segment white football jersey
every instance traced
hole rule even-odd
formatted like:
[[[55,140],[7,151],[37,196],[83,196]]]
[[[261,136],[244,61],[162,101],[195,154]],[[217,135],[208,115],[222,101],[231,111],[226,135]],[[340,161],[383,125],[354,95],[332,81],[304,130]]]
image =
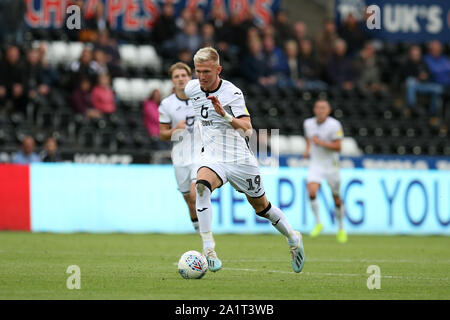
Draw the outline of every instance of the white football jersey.
[[[202,155],[204,160],[226,163],[250,164],[257,165],[257,161],[250,149],[246,138],[220,115],[216,112],[212,103],[207,97],[212,94],[217,97],[226,112],[236,118],[246,117],[249,116],[242,91],[230,82],[221,78],[218,88],[211,92],[206,92],[202,90],[198,78],[188,82],[185,88],[185,92],[188,98],[192,101],[199,129],[203,150]]]
[[[172,152],[172,161],[175,166],[186,166],[196,162],[196,159],[200,156],[201,148],[199,141],[196,142],[195,121],[195,116],[192,103],[189,99],[185,100],[180,99],[174,93],[161,101],[159,108],[159,122],[163,124],[170,124],[173,129],[181,120],[186,120],[186,129],[174,132],[171,139],[173,143]]]
[[[323,123],[318,123],[315,117],[304,120],[304,135],[306,139],[310,140],[310,166],[318,165],[326,168],[337,167],[339,166],[339,153],[318,145],[314,144],[311,140],[313,136],[317,136],[321,140],[328,142],[338,140],[343,138],[343,130],[339,121],[332,117],[328,117]]]

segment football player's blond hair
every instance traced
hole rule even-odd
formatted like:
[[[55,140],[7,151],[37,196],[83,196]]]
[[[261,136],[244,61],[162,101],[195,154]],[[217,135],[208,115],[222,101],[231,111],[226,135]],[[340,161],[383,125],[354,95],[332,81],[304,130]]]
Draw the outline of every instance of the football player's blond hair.
[[[209,61],[211,61],[216,62],[219,66],[220,62],[219,55],[217,51],[214,48],[210,47],[206,47],[199,49],[194,56],[193,61],[194,59],[194,63],[201,63]]]
[[[178,69],[185,70],[190,77],[192,74],[191,68],[186,64],[182,62],[178,62],[174,64],[169,68],[168,74],[171,79],[174,71]]]

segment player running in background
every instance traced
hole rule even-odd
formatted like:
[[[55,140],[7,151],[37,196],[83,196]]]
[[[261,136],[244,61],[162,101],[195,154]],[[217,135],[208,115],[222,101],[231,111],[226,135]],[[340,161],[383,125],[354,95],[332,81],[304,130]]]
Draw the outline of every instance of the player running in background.
[[[339,121],[330,116],[331,110],[330,103],[326,100],[320,99],[315,102],[313,111],[315,116],[304,121],[304,134],[306,142],[305,158],[310,158],[307,179],[307,186],[310,202],[316,221],[316,225],[309,236],[314,237],[319,235],[323,228],[320,218],[318,205],[316,196],[322,181],[326,180],[331,189],[335,205],[335,213],[339,226],[339,230],[337,234],[337,241],[343,243],[347,242],[347,235],[343,226],[344,210],[340,195],[339,154],[341,150],[341,143],[343,136],[343,130]]]
[[[174,167],[176,180],[178,185],[178,189],[183,195],[189,209],[190,217],[195,230],[198,232],[199,226],[195,206],[195,183],[196,175],[195,152],[200,153],[200,150],[194,150],[193,134],[195,117],[192,104],[186,96],[184,90],[185,86],[192,77],[191,67],[179,61],[171,66],[168,73],[174,87],[174,93],[162,100],[159,109],[160,135],[161,139],[165,141],[173,141],[172,154],[172,162]]]
[[[278,231],[285,236],[290,247],[292,268],[296,272],[300,272],[305,262],[305,257],[301,233],[294,231],[281,210],[270,203],[266,197],[257,161],[248,146],[247,140],[252,131],[251,119],[246,107],[242,91],[230,82],[220,78],[221,67],[217,51],[209,46],[197,51],[194,57],[195,71],[199,79],[189,81],[185,89],[186,94],[193,103],[202,143],[202,150],[196,184],[196,204],[200,233],[203,243],[203,252],[207,259],[209,270],[214,272],[221,269],[222,263],[215,253],[215,243],[212,232],[212,216],[211,193],[229,181],[233,188],[240,192],[245,193],[247,199],[258,215],[269,220]]]

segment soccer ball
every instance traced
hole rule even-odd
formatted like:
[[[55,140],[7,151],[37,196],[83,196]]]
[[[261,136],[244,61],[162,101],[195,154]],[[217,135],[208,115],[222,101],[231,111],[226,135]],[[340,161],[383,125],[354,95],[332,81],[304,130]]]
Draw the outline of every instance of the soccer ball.
[[[178,263],[178,270],[181,276],[186,279],[199,279],[203,277],[207,271],[208,267],[207,261],[205,256],[203,256],[200,252],[193,250],[184,253],[181,257]]]

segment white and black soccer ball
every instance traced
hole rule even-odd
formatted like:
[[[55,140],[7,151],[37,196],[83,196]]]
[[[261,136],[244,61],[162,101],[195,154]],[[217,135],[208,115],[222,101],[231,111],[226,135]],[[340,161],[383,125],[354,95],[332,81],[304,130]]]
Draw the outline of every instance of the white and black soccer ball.
[[[208,264],[205,256],[199,252],[194,250],[192,250],[184,253],[181,257],[178,263],[178,270],[181,276],[186,279],[199,279],[204,276],[208,269]]]

